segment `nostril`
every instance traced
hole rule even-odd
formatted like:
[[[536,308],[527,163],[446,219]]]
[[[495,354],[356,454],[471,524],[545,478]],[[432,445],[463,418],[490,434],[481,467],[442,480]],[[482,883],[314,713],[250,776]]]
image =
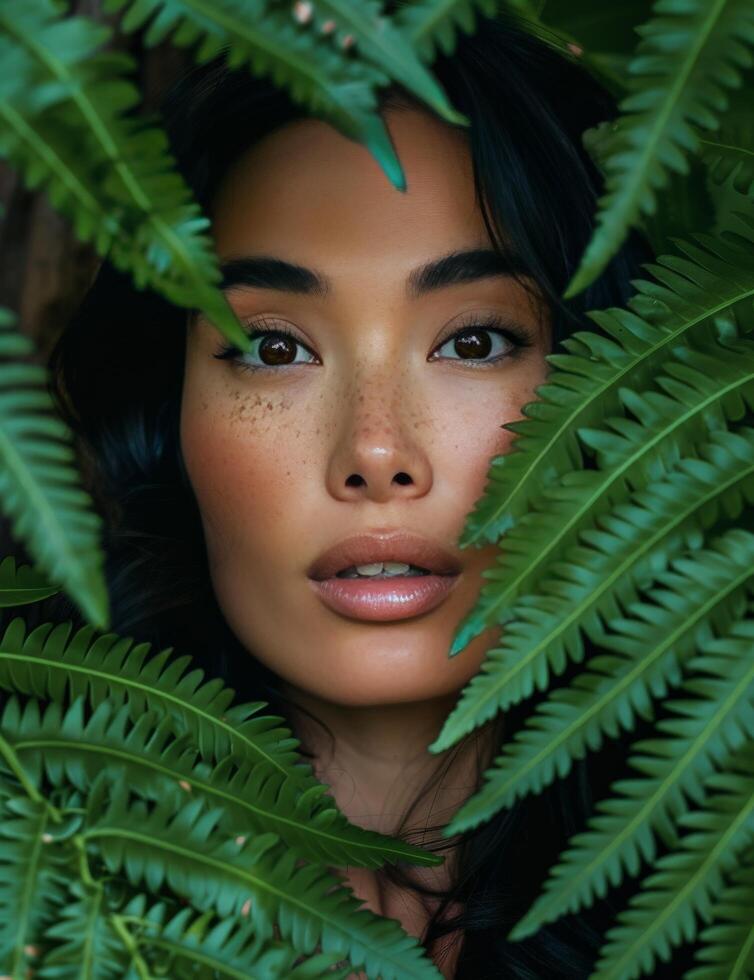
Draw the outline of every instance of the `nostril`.
[[[352,474],[347,478],[346,483],[347,486],[359,486],[365,482],[362,477],[358,474]]]
[[[399,484],[404,485],[412,482],[411,477],[407,473],[403,472],[399,472],[394,478]]]

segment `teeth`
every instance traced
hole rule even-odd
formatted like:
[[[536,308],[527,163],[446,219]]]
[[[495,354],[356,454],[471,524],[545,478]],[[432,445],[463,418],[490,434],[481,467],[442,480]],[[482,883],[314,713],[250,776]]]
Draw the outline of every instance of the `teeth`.
[[[409,564],[401,562],[388,561],[382,563],[384,570],[387,572],[395,574],[404,573],[408,571],[411,566]]]
[[[428,573],[424,570],[404,562],[392,561],[385,561],[356,565],[337,573],[339,577],[355,578],[360,577],[388,577],[406,575],[423,575]]]
[[[382,561],[377,563],[373,563],[360,565],[355,566],[357,572],[362,575],[369,576],[374,576],[380,574],[383,570],[383,565]]]

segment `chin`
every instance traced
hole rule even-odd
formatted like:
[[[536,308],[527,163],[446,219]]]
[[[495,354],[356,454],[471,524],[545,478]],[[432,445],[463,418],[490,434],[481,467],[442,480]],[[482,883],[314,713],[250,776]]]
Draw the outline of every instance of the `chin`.
[[[319,699],[346,707],[371,707],[423,702],[448,698],[457,694],[478,670],[483,658],[468,650],[451,660],[447,656],[451,638],[440,644],[411,646],[386,638],[359,649],[357,643],[339,651],[334,643],[322,647],[328,652],[315,660],[295,663],[268,662],[270,667],[296,688]],[[316,670],[311,669],[316,661]]]

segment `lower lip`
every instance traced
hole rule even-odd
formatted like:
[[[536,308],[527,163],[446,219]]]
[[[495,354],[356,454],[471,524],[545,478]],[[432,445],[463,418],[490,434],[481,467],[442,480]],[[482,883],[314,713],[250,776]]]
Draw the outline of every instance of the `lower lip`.
[[[323,580],[310,580],[316,592],[327,606],[337,613],[356,619],[382,622],[409,618],[432,610],[442,603],[459,579],[459,575],[432,575],[374,579],[348,579],[333,577]]]

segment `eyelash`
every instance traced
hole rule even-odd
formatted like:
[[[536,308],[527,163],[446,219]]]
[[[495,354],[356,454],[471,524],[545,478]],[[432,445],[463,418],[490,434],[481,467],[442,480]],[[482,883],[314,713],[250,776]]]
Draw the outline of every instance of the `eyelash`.
[[[499,316],[490,314],[462,326],[439,344],[437,350],[459,336],[477,331],[485,331],[502,337],[513,344],[513,349],[485,361],[476,361],[472,358],[442,358],[466,364],[475,369],[486,369],[515,354],[517,350],[532,346],[532,337],[522,329],[516,329]],[[292,364],[272,365],[251,365],[242,360],[243,354],[238,347],[228,344],[221,347],[213,357],[229,360],[243,370],[252,372],[285,368],[307,362],[296,362]],[[285,336],[311,354],[314,354],[292,331],[283,326],[279,326],[272,329],[260,329],[257,324],[269,322],[262,318],[246,322],[247,326],[252,328],[248,334],[251,341],[273,335]]]

